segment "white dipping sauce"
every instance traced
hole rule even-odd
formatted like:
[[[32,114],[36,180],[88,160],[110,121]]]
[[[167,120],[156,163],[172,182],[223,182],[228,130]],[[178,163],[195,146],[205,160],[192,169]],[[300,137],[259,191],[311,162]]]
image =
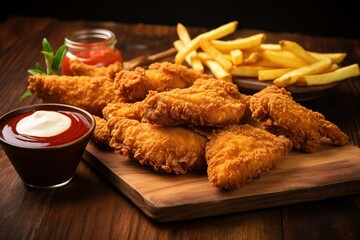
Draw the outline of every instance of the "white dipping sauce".
[[[16,127],[16,131],[20,134],[41,137],[49,137],[57,135],[67,130],[71,125],[71,119],[65,115],[58,112],[53,111],[49,111],[39,110],[28,116],[22,119],[17,123]]]

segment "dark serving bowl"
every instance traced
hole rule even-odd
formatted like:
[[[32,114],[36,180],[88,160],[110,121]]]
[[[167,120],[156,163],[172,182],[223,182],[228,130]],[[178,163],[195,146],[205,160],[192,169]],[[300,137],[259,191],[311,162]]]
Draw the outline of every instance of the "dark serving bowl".
[[[70,182],[76,171],[88,142],[95,128],[95,121],[92,115],[83,109],[68,105],[48,103],[27,106],[16,109],[9,112],[0,117],[0,142],[3,149],[9,159],[20,177],[26,185],[31,187],[49,189],[63,186]],[[71,117],[71,126],[64,132],[51,138],[35,138],[20,134],[13,129],[15,127],[10,122],[25,114],[40,110],[67,113]],[[15,132],[15,137],[10,137]],[[10,130],[11,134],[7,134]]]

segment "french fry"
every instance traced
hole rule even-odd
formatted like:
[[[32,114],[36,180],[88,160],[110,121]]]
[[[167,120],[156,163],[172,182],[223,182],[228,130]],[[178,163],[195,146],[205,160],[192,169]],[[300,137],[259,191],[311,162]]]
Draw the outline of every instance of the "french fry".
[[[280,68],[276,69],[269,69],[259,70],[258,73],[258,80],[263,81],[272,80],[276,79],[280,77],[286,73],[291,72],[289,71],[295,70],[292,68]]]
[[[267,50],[278,51],[282,50],[281,46],[278,44],[262,43],[259,47],[260,50]]]
[[[329,57],[332,61],[334,63],[338,64],[342,62],[343,61],[347,54],[345,53],[324,53],[312,52],[308,52],[316,58],[319,59],[321,59]]]
[[[225,71],[216,61],[208,59],[209,60],[204,60],[204,64],[207,66],[217,79],[223,80],[231,82],[232,81],[232,77],[230,73]]]
[[[257,62],[254,64],[250,64],[248,65],[253,65],[265,67],[274,69],[275,68],[283,68],[283,66],[277,63],[271,61],[267,59],[261,59],[261,60]]]
[[[319,60],[316,58],[307,51],[301,46],[297,43],[292,41],[285,40],[281,40],[280,42],[279,40],[279,44],[283,50],[288,51],[292,53],[296,56],[300,58],[306,62],[310,64],[315,62]]]
[[[230,40],[226,41],[220,40],[212,40],[211,42],[215,47],[221,51],[228,52],[235,49],[242,49],[240,50],[252,48],[258,46],[265,41],[266,37],[267,36],[263,33],[259,33],[248,37],[235,39],[236,40]]]
[[[195,51],[193,52],[192,52],[186,56],[185,61],[195,70],[202,73],[204,72],[204,67],[201,61],[197,55],[196,51]],[[173,44],[175,48],[179,51],[183,48],[183,44],[181,40],[175,40]]]
[[[315,74],[319,73],[328,68],[329,68],[332,63],[331,59],[329,58],[324,58],[312,64],[301,67],[287,73],[278,78],[273,81],[274,85],[278,86],[279,87],[285,87],[296,83],[297,79],[302,76],[306,75]]]
[[[201,60],[210,70],[217,79],[228,81],[232,81],[232,75],[228,72],[223,69],[221,65],[217,62],[208,54],[204,52],[199,52],[198,55]]]
[[[177,29],[177,34],[179,38],[183,43],[184,45],[190,42],[191,40],[190,36],[186,28],[183,24],[179,23],[177,25],[176,31]]]
[[[243,53],[240,49],[236,49],[231,51],[230,52],[230,59],[234,66],[235,65],[239,65],[243,63]]]
[[[353,64],[351,65],[339,68],[333,71],[321,74],[303,76],[299,78],[297,84],[301,86],[307,86],[320,85],[332,83],[337,81],[341,81],[345,79],[353,77],[360,76],[359,64]]]
[[[238,25],[237,21],[234,21],[199,35],[191,40],[186,28],[181,24],[177,24],[177,30],[182,46],[177,48],[178,52],[175,57],[175,62],[179,63],[185,60],[195,69],[197,62],[206,66],[216,78],[232,81],[232,76],[249,77],[255,77],[260,81],[265,81],[272,80],[274,85],[281,87],[285,87],[293,84],[306,86],[326,84],[352,77],[360,75],[358,64],[340,68],[339,64],[343,61],[347,54],[342,52],[330,53],[324,53],[309,51],[295,41],[287,40],[281,40],[277,43],[265,43],[266,37],[264,33],[255,34],[248,37],[233,39],[235,40],[221,40],[221,38],[235,31]],[[174,44],[179,45],[176,40]]]
[[[322,72],[323,73],[325,73],[333,71],[339,68],[340,66],[338,64],[332,63],[334,64],[330,64],[332,65],[327,69]]]
[[[247,66],[243,65],[241,66],[237,66],[233,67],[231,74],[235,76],[246,77],[258,77],[258,72],[261,70],[270,69],[265,67],[259,66]]]
[[[193,55],[195,56],[190,56],[190,60],[192,68],[197,71],[203,73],[204,71],[204,67],[201,60],[200,59],[197,55]]]
[[[253,64],[258,62],[263,59],[262,55],[260,55],[262,54],[256,51],[252,52],[244,59],[244,64]]]
[[[206,39],[210,40],[219,39],[232,33],[237,29],[238,23],[237,21],[233,21],[219,27],[204,33],[200,34],[196,37],[192,39],[189,43],[187,43],[181,51],[178,51],[175,57],[175,62],[178,63],[182,63],[185,59],[186,55],[188,55],[191,51],[196,50],[199,46],[199,41],[202,39]]]
[[[199,44],[203,51],[207,53],[216,61],[220,64],[225,71],[230,72],[232,67],[232,62],[227,58],[216,48],[206,39],[201,39],[199,42]]]
[[[199,52],[198,55],[201,60],[201,61],[208,60],[214,60],[208,53],[204,52]]]
[[[193,50],[187,55],[185,59],[192,67],[194,69],[199,72],[204,72],[204,67],[200,59],[198,58],[196,50]],[[189,43],[191,40],[190,36],[186,28],[183,24],[179,23],[177,25],[177,33],[182,43],[181,49],[183,49],[184,45]]]
[[[293,54],[287,51],[278,51],[266,50],[262,52],[263,57],[268,60],[273,62],[283,67],[292,68],[297,68],[302,67],[307,65],[304,61],[297,57]]]
[[[177,40],[173,42],[173,44],[177,51],[180,51],[184,46],[183,42],[181,40]],[[190,56],[192,54],[188,54],[185,58],[185,61],[190,65],[191,65],[191,61]]]

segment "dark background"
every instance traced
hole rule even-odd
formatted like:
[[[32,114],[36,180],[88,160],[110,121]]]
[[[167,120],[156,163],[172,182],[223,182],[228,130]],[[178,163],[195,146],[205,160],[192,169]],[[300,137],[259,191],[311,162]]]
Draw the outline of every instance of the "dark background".
[[[360,26],[359,8],[355,7],[355,0],[339,0],[319,1],[315,0],[291,1],[260,1],[252,0],[244,1],[238,0],[198,1],[194,0],[156,1],[148,1],[124,0],[120,1],[102,0],[90,0],[86,1],[72,0],[55,1],[33,0],[25,3],[14,1],[6,3],[11,5],[7,8],[3,7],[1,20],[5,20],[9,16],[14,15],[48,17],[53,17],[66,20],[82,20],[111,21],[129,23],[144,23],[170,25],[175,26],[179,21],[186,26],[197,26],[213,28],[234,20],[239,21],[239,28],[249,28],[277,32],[289,32],[306,34],[318,36],[353,38],[359,38]]]

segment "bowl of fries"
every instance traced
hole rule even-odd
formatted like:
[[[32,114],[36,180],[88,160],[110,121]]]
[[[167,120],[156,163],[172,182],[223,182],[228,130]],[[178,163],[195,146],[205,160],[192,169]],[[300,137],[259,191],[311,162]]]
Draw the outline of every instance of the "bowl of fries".
[[[193,68],[202,72],[207,71],[213,74],[216,78],[236,83],[244,93],[254,93],[264,88],[269,85],[273,84],[279,87],[284,87],[294,94],[294,98],[300,101],[316,98],[324,95],[335,89],[343,80],[355,77],[360,76],[359,64],[353,64],[346,66],[341,65],[347,54],[343,52],[329,53],[325,53],[315,52],[308,50],[295,41],[287,40],[281,40],[276,43],[266,43],[266,33],[259,33],[244,37],[239,37],[228,40],[222,40],[222,38],[227,37],[236,31],[238,25],[238,21],[232,21],[219,27],[203,33],[191,38],[185,26],[180,23],[177,26],[177,32],[179,39],[174,42],[174,47],[178,50],[175,59],[176,64],[185,62]]]

